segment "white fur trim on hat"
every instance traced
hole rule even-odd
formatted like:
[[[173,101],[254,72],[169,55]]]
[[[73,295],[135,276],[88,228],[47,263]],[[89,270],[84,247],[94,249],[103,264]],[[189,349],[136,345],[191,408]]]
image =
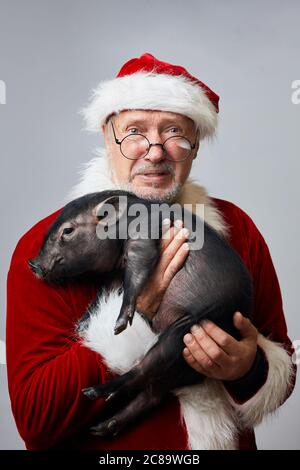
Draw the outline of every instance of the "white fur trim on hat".
[[[137,73],[101,82],[93,92],[90,103],[81,111],[86,124],[86,130],[93,132],[98,132],[107,117],[113,113],[118,113],[123,110],[129,110],[134,109],[167,111],[182,114],[192,119],[200,130],[200,139],[213,136],[217,126],[217,113],[214,106],[198,83],[192,81],[182,75],[176,76],[165,74],[157,74],[150,72],[137,72]]]

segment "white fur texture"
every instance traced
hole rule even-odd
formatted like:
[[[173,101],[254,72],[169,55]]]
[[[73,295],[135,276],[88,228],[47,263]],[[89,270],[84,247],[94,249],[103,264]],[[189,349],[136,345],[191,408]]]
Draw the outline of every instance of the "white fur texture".
[[[128,326],[126,330],[116,337],[113,333],[114,325],[120,311],[123,296],[113,292],[106,300],[102,300],[96,304],[91,312],[91,318],[86,329],[80,334],[84,345],[101,355],[109,369],[118,374],[123,374],[132,368],[145,354],[157,340],[157,336],[152,331],[146,322],[136,312],[132,326]],[[216,381],[208,379],[202,384],[179,388],[174,391],[180,402],[181,412],[187,431],[189,447],[194,450],[215,449],[235,449],[237,427],[233,410],[225,396],[224,388]]]
[[[182,418],[186,426],[188,439],[188,447],[193,450],[234,450],[238,448],[238,423],[233,409],[225,396],[223,386],[216,380],[207,378],[202,384],[183,387],[177,389],[173,391],[179,400]]]
[[[292,363],[292,359],[282,344],[272,341],[260,334],[258,336],[258,344],[263,350],[267,358],[269,367],[267,379],[265,383],[255,395],[245,403],[240,405],[233,401],[228,394],[228,399],[234,408],[238,416],[241,428],[250,428],[259,424],[267,414],[275,412],[284,400],[288,389],[292,382],[294,371]]]
[[[82,167],[79,172],[79,181],[70,191],[66,198],[66,202],[67,202],[90,193],[111,189],[115,189],[117,188],[112,179],[109,167],[108,158],[105,147],[97,150],[97,156],[82,165]]]
[[[105,148],[98,150],[98,156],[86,163],[81,171],[79,183],[75,185],[67,197],[67,202],[76,198],[92,192],[103,191],[109,189],[118,189],[118,187],[112,180]],[[206,189],[189,178],[184,184],[175,202],[182,204],[193,204],[193,212],[195,212],[196,204],[204,204],[204,218],[206,222],[225,237],[228,235],[229,229],[221,213],[207,193]]]
[[[132,368],[135,364],[141,360],[144,355],[157,340],[157,337],[138,313],[135,313],[133,326],[129,327],[119,335],[114,335],[114,326],[121,309],[123,294],[119,295],[116,290],[109,295],[108,299],[100,299],[91,311],[91,317],[89,321],[87,329],[82,334],[84,344],[89,348],[101,354],[110,370],[119,374],[123,374]]]
[[[196,124],[200,130],[200,138],[210,137],[214,135],[217,125],[217,113],[215,108],[207,96],[204,90],[196,83],[183,76],[173,76],[166,74],[157,74],[149,72],[139,72],[132,75],[124,76],[101,82],[93,92],[90,102],[81,112],[84,118],[86,125],[86,129],[91,132],[98,132],[101,126],[109,115],[124,110],[134,109],[167,111],[182,114],[192,119]]]

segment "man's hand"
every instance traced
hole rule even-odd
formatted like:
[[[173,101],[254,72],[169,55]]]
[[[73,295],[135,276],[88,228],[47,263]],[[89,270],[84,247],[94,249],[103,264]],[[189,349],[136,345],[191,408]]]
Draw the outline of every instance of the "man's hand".
[[[172,279],[177,272],[182,266],[189,252],[189,246],[186,241],[189,235],[187,229],[183,228],[183,224],[181,220],[176,220],[174,226],[170,227],[170,219],[165,219],[164,223],[163,236],[161,240],[161,256],[152,274],[137,299],[136,309],[144,314],[151,319],[156,314],[164,294]]]
[[[244,376],[250,369],[255,359],[257,348],[257,330],[250,320],[243,316],[240,312],[236,312],[234,316],[234,324],[241,334],[242,339],[238,341],[213,323],[209,321],[202,322],[201,326],[195,325],[191,328],[191,334],[185,335],[183,339],[186,347],[183,351],[183,356],[188,364],[200,373],[212,378],[223,380],[235,380]]]

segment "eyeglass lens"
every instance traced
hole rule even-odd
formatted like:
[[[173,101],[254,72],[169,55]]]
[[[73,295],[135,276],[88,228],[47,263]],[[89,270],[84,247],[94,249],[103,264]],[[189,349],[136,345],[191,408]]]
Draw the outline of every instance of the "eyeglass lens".
[[[142,158],[148,153],[149,149],[149,142],[145,136],[139,135],[129,135],[122,140],[121,147],[121,151],[124,156],[131,159],[137,159]],[[191,151],[191,145],[189,141],[183,137],[178,136],[174,136],[166,140],[164,144],[164,149],[166,153],[166,157],[176,161],[181,160],[185,160],[190,155]]]

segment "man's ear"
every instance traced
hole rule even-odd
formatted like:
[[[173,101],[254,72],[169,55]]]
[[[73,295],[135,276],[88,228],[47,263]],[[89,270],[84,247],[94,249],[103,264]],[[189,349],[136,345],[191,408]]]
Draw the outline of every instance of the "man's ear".
[[[107,123],[104,123],[101,127],[103,133],[103,137],[106,149],[107,149],[109,153],[111,151],[112,141],[109,128]]]

